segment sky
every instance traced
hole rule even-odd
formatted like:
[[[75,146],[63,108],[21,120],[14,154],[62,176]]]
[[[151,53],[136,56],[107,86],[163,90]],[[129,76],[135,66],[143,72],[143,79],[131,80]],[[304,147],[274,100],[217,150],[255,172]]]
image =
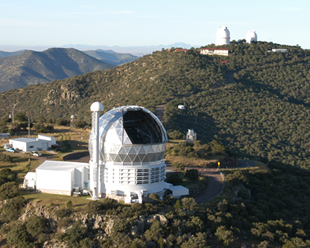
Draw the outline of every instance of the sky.
[[[168,45],[178,42],[182,42],[198,47],[214,43],[217,29],[221,26],[227,26],[230,32],[231,40],[245,39],[246,33],[251,30],[257,32],[258,40],[289,45],[299,45],[305,49],[310,49],[310,34],[308,26],[310,22],[310,0],[259,0],[250,1],[238,0],[232,1],[224,0],[220,1],[200,0],[158,0],[154,1],[140,0],[55,0],[51,1],[43,0],[0,0],[0,50],[5,51],[34,48],[57,47],[84,45],[96,47],[105,46],[119,46],[123,47],[142,46]]]

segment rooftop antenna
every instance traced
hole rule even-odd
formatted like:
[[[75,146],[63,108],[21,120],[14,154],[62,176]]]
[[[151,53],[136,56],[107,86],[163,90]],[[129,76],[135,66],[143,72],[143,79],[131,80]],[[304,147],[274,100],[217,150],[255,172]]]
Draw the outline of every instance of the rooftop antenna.
[[[99,168],[99,112],[104,110],[104,109],[103,105],[99,102],[95,102],[91,105],[90,109],[92,112],[92,132],[93,138],[91,142],[92,142],[92,153],[90,159],[90,188],[92,191],[92,200],[98,200],[99,198],[99,186],[100,188],[99,181],[100,183],[99,176],[100,176],[98,172]]]

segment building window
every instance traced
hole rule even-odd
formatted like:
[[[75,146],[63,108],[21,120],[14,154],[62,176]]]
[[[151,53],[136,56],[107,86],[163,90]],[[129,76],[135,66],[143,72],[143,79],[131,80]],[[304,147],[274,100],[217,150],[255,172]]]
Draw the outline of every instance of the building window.
[[[29,148],[34,148],[34,146],[29,146]]]

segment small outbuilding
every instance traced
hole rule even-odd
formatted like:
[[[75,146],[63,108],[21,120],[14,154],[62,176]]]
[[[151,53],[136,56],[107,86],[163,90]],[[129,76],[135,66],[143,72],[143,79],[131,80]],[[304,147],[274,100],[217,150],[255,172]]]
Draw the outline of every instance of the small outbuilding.
[[[74,189],[79,188],[80,192],[81,191],[88,188],[88,163],[73,162],[61,161],[57,161],[45,160],[36,170],[36,189],[41,192],[48,193],[56,194],[71,195]]]
[[[0,133],[0,139],[5,138],[10,138],[10,133]]]
[[[36,173],[34,172],[28,172],[25,177],[24,179],[23,186],[21,187],[28,189],[35,189],[36,187]]]
[[[10,139],[9,142],[14,149],[19,149],[25,152],[30,152],[34,151],[50,149],[52,146],[56,144],[56,139],[57,138],[44,135],[38,135],[38,138],[22,138]]]
[[[174,186],[173,185],[169,183],[165,183],[165,187],[166,189],[171,191],[171,195],[176,198],[178,198],[182,196],[188,196],[189,194],[189,189],[185,187],[180,185]]]

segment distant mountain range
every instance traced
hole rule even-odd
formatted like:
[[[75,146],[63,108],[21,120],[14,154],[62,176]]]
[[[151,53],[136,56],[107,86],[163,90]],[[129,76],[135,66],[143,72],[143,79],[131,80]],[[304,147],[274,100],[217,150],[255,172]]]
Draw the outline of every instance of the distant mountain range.
[[[18,50],[20,51],[10,52],[0,51],[0,58],[3,57],[9,57],[19,55],[27,51],[28,50]]]
[[[131,62],[137,59],[138,59],[138,57],[128,53],[117,53],[111,50],[103,50],[99,49],[97,50],[92,50],[82,51],[85,53],[103,62],[117,66],[125,63]]]
[[[8,52],[0,51],[0,92],[18,88],[22,88],[28,85],[37,84],[41,84],[53,81],[53,80],[62,79],[94,71],[108,69],[137,59],[138,57],[128,54],[120,54],[110,51],[99,50],[82,52],[78,50],[70,48],[51,48],[42,52],[37,52],[29,50],[22,50],[14,52]]]
[[[181,42],[177,42],[170,44],[166,45],[160,44],[161,45],[143,46],[128,46],[124,47],[120,46],[109,46],[101,45],[93,46],[81,44],[69,44],[61,46],[63,48],[74,48],[80,50],[80,51],[93,50],[101,49],[107,52],[108,50],[112,50],[117,53],[129,53],[136,56],[140,56],[140,57],[147,54],[151,54],[154,51],[161,50],[162,48],[166,48],[164,49],[175,47],[175,48],[179,47],[186,48],[196,47],[200,47],[204,44],[198,45],[193,45]],[[26,47],[16,46],[1,46],[0,48],[1,50],[10,51],[15,51],[25,49],[38,51],[42,51],[47,49],[50,47],[46,46],[30,46]]]

